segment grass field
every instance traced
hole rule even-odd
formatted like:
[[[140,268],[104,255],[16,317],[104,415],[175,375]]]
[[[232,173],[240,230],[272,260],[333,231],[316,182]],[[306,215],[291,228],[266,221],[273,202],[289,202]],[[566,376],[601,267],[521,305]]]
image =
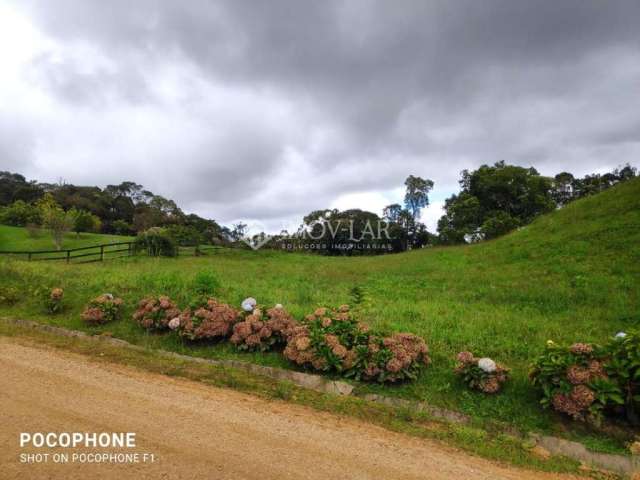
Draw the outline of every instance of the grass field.
[[[425,249],[392,256],[340,258],[266,251],[224,250],[208,257],[167,259],[135,258],[81,266],[5,260],[0,263],[0,287],[18,290],[21,300],[14,305],[0,305],[0,315],[26,318],[93,332],[106,331],[135,343],[210,357],[231,357],[292,368],[279,355],[237,353],[227,344],[194,347],[184,343],[173,334],[159,335],[147,334],[129,318],[138,299],[147,294],[168,294],[184,305],[192,298],[194,276],[201,271],[213,272],[219,280],[218,298],[236,305],[246,296],[254,296],[262,304],[282,303],[298,318],[320,305],[353,304],[353,288],[363,291],[362,302],[355,306],[361,318],[373,326],[389,331],[408,331],[424,336],[430,346],[433,363],[416,382],[395,386],[359,385],[357,389],[423,400],[471,414],[481,426],[490,429],[505,423],[523,430],[543,431],[578,438],[593,448],[608,450],[620,448],[622,442],[560,420],[554,413],[542,411],[527,378],[528,366],[549,338],[559,342],[602,341],[619,331],[637,327],[640,317],[640,180],[634,180],[545,216],[530,225],[501,239],[471,246]],[[468,349],[479,355],[490,356],[512,368],[513,379],[499,396],[486,396],[466,390],[452,374],[455,353]],[[107,291],[124,298],[128,306],[123,319],[98,329],[82,325],[79,315],[87,299]],[[43,312],[42,294],[56,285],[65,288],[66,311],[53,317]],[[15,239],[10,248],[28,248]]]
[[[26,251],[49,250],[56,250],[51,234],[45,230],[36,231],[34,236],[30,235],[25,228],[0,225],[0,251]],[[69,232],[64,235],[62,249],[71,249],[101,244],[112,243],[131,240],[133,238],[123,236],[88,233],[82,233],[78,234]]]

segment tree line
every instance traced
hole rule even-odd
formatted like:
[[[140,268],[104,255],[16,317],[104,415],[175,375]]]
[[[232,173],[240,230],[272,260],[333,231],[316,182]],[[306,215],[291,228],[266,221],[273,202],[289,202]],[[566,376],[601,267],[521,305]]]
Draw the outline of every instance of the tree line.
[[[154,227],[164,228],[179,244],[192,245],[203,243],[216,244],[231,236],[231,231],[212,220],[203,218],[197,215],[184,213],[174,201],[155,194],[134,182],[126,181],[116,185],[109,185],[102,189],[96,186],[78,186],[66,183],[52,184],[29,181],[20,174],[0,171],[0,223],[17,226],[41,226],[53,231],[95,232],[120,235],[134,235]]]
[[[502,160],[491,166],[483,165],[474,171],[462,170],[460,182],[460,192],[446,199],[444,207],[444,214],[438,221],[438,233],[437,242],[441,244],[454,244],[495,238],[527,224],[539,215],[561,207],[574,200],[603,191],[619,183],[636,177],[638,170],[628,164],[605,174],[591,174],[581,178],[575,176],[568,172],[563,172],[551,177],[542,176],[535,168],[526,168],[507,164]]]
[[[299,229],[294,235],[284,231],[272,238],[261,232],[247,242],[260,246],[263,240],[270,238],[265,248],[281,248],[300,247],[312,240],[315,252],[332,255],[373,254],[403,251],[433,245],[450,245],[495,238],[530,222],[539,215],[562,207],[573,200],[597,193],[637,176],[637,169],[628,164],[605,174],[594,174],[578,177],[564,171],[552,177],[543,176],[534,168],[525,168],[500,161],[492,165],[483,165],[474,170],[463,170],[459,181],[460,191],[446,199],[443,216],[438,221],[436,233],[429,232],[421,219],[421,213],[430,203],[429,195],[435,185],[432,180],[410,175],[404,183],[406,189],[403,203],[394,203],[384,208],[382,216],[360,209],[339,210],[335,209],[314,210],[304,217]],[[179,245],[216,244],[231,244],[246,246],[246,225],[239,223],[229,228],[194,214],[185,214],[174,201],[155,194],[134,182],[128,181],[104,187],[38,183],[16,173],[0,172],[0,223],[17,226],[42,226],[50,230],[59,248],[64,231],[134,235],[158,228]]]

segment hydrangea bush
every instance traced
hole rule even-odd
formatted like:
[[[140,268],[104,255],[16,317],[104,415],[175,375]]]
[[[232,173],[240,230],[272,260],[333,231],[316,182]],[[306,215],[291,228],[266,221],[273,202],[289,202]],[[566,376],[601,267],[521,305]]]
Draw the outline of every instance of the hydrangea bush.
[[[170,328],[176,329],[181,337],[191,340],[216,339],[226,338],[231,334],[234,324],[241,320],[239,312],[228,304],[220,303],[215,299],[209,298],[204,305],[198,307],[185,309],[180,316],[176,326],[169,324]]]
[[[355,348],[359,345],[366,345],[368,340],[367,327],[355,320],[350,313],[348,305],[343,305],[338,309],[318,308],[311,314],[306,316],[304,324],[293,329],[287,343],[284,353],[286,358],[301,366],[309,366],[316,370],[328,372],[328,371],[345,372],[352,368],[356,364],[357,356]]]
[[[629,333],[619,332],[614,339],[606,344],[602,350],[605,357],[604,367],[608,376],[617,386],[621,393],[627,419],[634,425],[640,424],[638,413],[640,406],[640,334],[635,331]]]
[[[476,358],[471,352],[463,351],[456,356],[457,362],[454,372],[461,377],[470,388],[491,394],[499,392],[504,384],[509,378],[509,369],[489,358]]]
[[[163,330],[169,328],[169,322],[180,315],[180,311],[174,302],[172,302],[168,296],[160,296],[158,297],[150,297],[142,299],[138,304],[138,308],[133,315],[133,319],[144,328],[150,330]]]
[[[239,350],[256,351],[266,351],[275,347],[283,346],[297,325],[297,323],[293,318],[280,304],[272,308],[265,311],[260,308],[254,308],[252,312],[244,317],[243,321],[236,323],[233,327],[233,333],[230,340]]]
[[[415,379],[422,366],[429,364],[428,348],[423,338],[407,333],[400,333],[387,337],[371,332],[368,327],[354,318],[346,304],[335,310],[320,307],[313,314],[306,316],[304,324],[294,328],[283,354],[290,360],[299,365],[307,366],[320,371],[332,371],[339,372],[346,376],[361,380],[384,382],[393,382],[408,379]]]
[[[356,347],[357,357],[356,366],[349,375],[359,380],[376,381],[381,383],[408,380],[415,380],[422,367],[430,364],[430,358],[428,354],[428,348],[425,342],[421,337],[408,333],[396,333],[389,337],[384,337],[377,335],[370,335],[367,344]]]
[[[116,320],[120,315],[123,302],[122,298],[117,298],[109,293],[105,293],[90,301],[81,315],[83,321],[91,325],[99,325]]]
[[[533,384],[541,389],[543,397],[541,402],[544,407],[550,407],[575,419],[599,421],[602,413],[605,408],[623,403],[621,392],[617,384],[608,375],[605,366],[607,353],[600,347],[585,343],[576,343],[567,348],[548,340],[544,353],[535,362],[530,373],[530,378]]]

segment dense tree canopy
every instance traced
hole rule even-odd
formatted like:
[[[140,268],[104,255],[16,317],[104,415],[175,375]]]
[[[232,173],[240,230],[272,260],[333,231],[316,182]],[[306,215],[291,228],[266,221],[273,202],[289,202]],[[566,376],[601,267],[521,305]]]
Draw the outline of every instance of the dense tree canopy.
[[[487,239],[501,235],[518,226],[528,223],[537,215],[552,210],[555,206],[551,193],[552,180],[542,176],[533,168],[524,168],[499,162],[492,166],[484,165],[474,171],[463,170],[460,182],[461,190],[460,194],[450,197],[445,203],[445,214],[437,224],[444,243],[457,243],[466,238],[479,239]]]
[[[78,186],[70,184],[47,184],[28,181],[21,175],[8,172],[0,172],[0,223],[19,226],[25,226],[29,224],[41,224],[45,221],[42,208],[37,208],[36,204],[48,195],[48,203],[57,205],[62,211],[71,213],[68,220],[72,229],[78,232],[89,231],[127,235],[143,231],[153,227],[175,227],[172,231],[176,233],[178,242],[183,241],[191,245],[197,239],[204,242],[213,243],[221,238],[228,231],[212,220],[202,218],[194,214],[185,214],[174,201],[154,194],[135,182],[125,181],[118,185],[108,185],[104,189],[94,186]]]
[[[536,169],[509,165],[502,161],[490,166],[484,165],[471,172],[464,170],[461,175],[460,186],[462,191],[446,199],[444,208],[445,213],[438,222],[439,243],[450,244],[494,238],[532,221],[536,216],[562,206],[575,199],[599,192],[636,175],[636,169],[628,165],[611,173],[587,175],[583,178],[575,178],[570,172],[562,172],[551,178],[540,175]]]

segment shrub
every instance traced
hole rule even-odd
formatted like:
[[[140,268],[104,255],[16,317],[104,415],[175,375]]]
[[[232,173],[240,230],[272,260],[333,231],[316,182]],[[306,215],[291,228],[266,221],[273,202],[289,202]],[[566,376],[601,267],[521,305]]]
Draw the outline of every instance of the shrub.
[[[415,380],[422,367],[430,364],[430,358],[428,354],[428,348],[425,342],[421,337],[408,333],[396,333],[389,337],[383,337],[373,334],[366,345],[357,347],[358,361],[353,376],[358,379],[381,382],[394,382],[406,380]]]
[[[82,319],[87,323],[91,325],[97,325],[106,323],[117,319],[120,315],[123,302],[121,298],[117,298],[109,293],[105,293],[94,299],[89,302],[82,314]]]
[[[62,308],[62,303],[64,292],[62,288],[53,288],[47,297],[46,304],[46,309],[49,314],[54,314],[59,312]]]
[[[264,314],[262,309],[257,308],[242,321],[233,325],[233,334],[229,340],[241,350],[256,351],[266,351],[277,346],[283,346],[290,335],[298,324],[286,310],[278,304],[276,307],[269,309]]]
[[[138,308],[133,314],[133,318],[142,327],[149,330],[161,330],[169,328],[169,322],[173,319],[179,316],[181,312],[168,296],[161,296],[157,297],[151,297],[142,299],[139,303]]]
[[[575,419],[599,421],[603,410],[610,406],[624,404],[619,387],[608,377],[604,363],[606,353],[600,347],[584,343],[576,343],[568,347],[558,345],[548,340],[544,353],[535,362],[530,373],[530,378],[533,384],[541,389],[543,396],[541,403],[546,408],[550,407]]]
[[[617,386],[621,392],[627,419],[634,425],[639,424],[638,411],[640,400],[640,334],[637,332],[628,332],[630,333],[619,332],[615,338],[604,347],[603,352],[605,359],[604,367],[608,376]]]
[[[181,246],[196,246],[204,242],[203,236],[197,229],[192,226],[176,225],[169,225],[166,230],[168,235],[173,239],[175,243]]]
[[[195,340],[221,338],[225,338],[230,335],[234,324],[240,320],[239,312],[228,304],[220,303],[211,297],[204,305],[198,307],[185,309],[180,316],[179,323],[176,328],[181,336],[190,340]]]
[[[119,219],[114,221],[111,225],[111,229],[115,235],[131,235],[135,233],[134,229],[133,229],[132,225],[123,220]]]
[[[0,223],[15,226],[25,226],[29,224],[40,224],[42,220],[42,216],[40,210],[35,206],[20,200],[18,200],[0,210]]]
[[[354,319],[350,313],[348,305],[343,305],[337,311],[324,308],[319,308],[312,314],[306,316],[304,325],[296,327],[292,330],[284,352],[286,358],[302,366],[311,366],[314,370],[344,372],[354,367],[357,357],[355,347],[366,343],[368,338],[367,327]]]
[[[427,345],[422,338],[409,333],[398,333],[388,337],[370,332],[368,326],[357,321],[350,312],[349,306],[343,305],[337,311],[319,307],[313,314],[306,316],[304,324],[294,328],[290,334],[284,353],[285,357],[299,365],[312,367],[317,370],[342,372],[345,376],[361,380],[384,382],[393,382],[409,379],[415,379],[419,370],[430,362]]]
[[[174,240],[167,233],[165,229],[158,227],[152,227],[137,236],[135,243],[137,249],[145,249],[150,256],[176,256],[176,246]]]
[[[87,211],[73,208],[68,213],[70,214],[72,221],[72,228],[78,236],[82,232],[99,232],[101,228],[102,223],[99,217],[96,216]]]
[[[508,369],[488,358],[477,358],[470,352],[460,352],[457,356],[457,364],[454,371],[457,375],[461,376],[463,380],[470,388],[491,394],[498,392],[509,378]]]

